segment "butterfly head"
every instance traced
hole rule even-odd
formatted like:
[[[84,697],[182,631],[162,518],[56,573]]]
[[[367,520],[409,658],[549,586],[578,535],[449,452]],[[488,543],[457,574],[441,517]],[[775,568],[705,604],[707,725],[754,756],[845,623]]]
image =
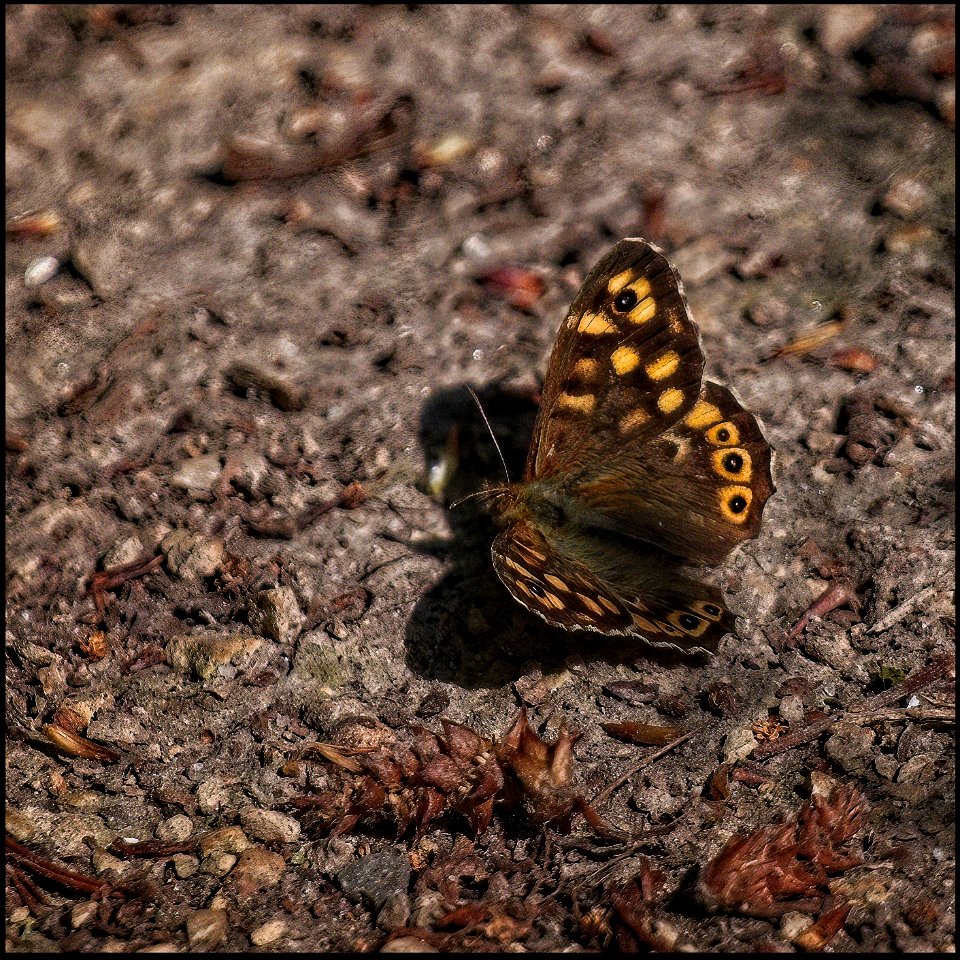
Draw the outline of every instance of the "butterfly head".
[[[509,526],[527,518],[528,512],[522,492],[523,484],[513,483],[489,488],[484,492],[489,496],[488,509],[498,526]]]

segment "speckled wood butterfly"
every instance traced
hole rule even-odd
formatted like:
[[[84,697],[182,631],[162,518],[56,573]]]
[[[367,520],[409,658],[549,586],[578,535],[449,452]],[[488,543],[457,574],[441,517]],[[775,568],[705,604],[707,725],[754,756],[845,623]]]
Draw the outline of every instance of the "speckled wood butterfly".
[[[679,275],[659,249],[641,239],[623,239],[588,274],[560,328],[551,357],[522,483],[501,487],[492,509],[503,529],[491,547],[495,571],[515,599],[554,626],[641,637],[650,643],[695,652],[711,652],[735,624],[717,589],[686,576],[684,564],[718,564],[737,544],[758,535],[764,504],[773,492],[770,449],[757,423],[727,388],[702,379],[704,363],[698,329],[688,310]]]

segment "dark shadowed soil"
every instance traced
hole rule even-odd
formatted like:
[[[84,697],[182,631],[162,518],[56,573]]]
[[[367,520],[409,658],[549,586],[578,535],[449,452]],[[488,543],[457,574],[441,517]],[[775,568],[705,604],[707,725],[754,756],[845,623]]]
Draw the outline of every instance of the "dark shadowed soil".
[[[7,830],[15,845],[7,877],[7,948],[15,950],[548,950],[622,949],[951,951],[954,940],[954,15],[952,6],[565,7],[14,5],[6,8],[6,587]],[[741,627],[709,662],[552,630],[509,598],[489,564],[492,528],[476,501],[448,505],[503,474],[468,387],[477,390],[513,473],[520,474],[552,338],[587,269],[624,235],[655,241],[678,267],[703,340],[708,376],[730,386],[761,419],[778,459],[763,529],[717,572]],[[309,746],[405,743],[451,719],[499,743],[520,707],[546,742],[577,729],[570,790],[591,799],[659,749],[612,737],[600,724],[631,721],[691,735],[596,802],[599,815],[642,841],[616,844],[573,815],[570,825],[499,804],[486,831],[451,811],[399,837],[375,784],[360,822],[329,838],[348,807],[303,816],[295,801],[338,788],[356,760]],[[819,782],[856,790],[864,808],[831,864],[813,850],[779,852],[807,871],[795,887],[710,899],[703,869],[730,839],[795,817]],[[717,870],[728,880],[750,875],[744,863]]]

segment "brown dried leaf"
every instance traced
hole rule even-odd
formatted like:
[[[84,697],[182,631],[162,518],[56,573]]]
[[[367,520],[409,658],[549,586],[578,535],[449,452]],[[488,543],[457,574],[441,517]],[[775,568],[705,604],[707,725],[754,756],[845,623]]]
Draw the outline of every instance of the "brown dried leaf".
[[[300,757],[315,751],[331,762],[353,773],[363,773],[363,767],[356,761],[345,755],[346,752],[363,753],[363,749],[343,747],[338,747],[328,743],[318,742],[304,745],[300,751]]]
[[[878,358],[867,351],[857,347],[849,347],[837,351],[829,357],[832,365],[851,372],[866,374],[873,372],[878,367],[880,362]]]
[[[834,339],[841,333],[845,326],[845,321],[841,318],[802,331],[792,340],[774,352],[771,359],[775,359],[787,356],[802,355],[812,352]]]
[[[653,867],[645,857],[640,857],[639,873],[627,884],[610,894],[610,900],[614,908],[614,921],[611,925],[616,934],[619,947],[623,952],[638,952],[640,948],[661,952],[669,952],[673,950],[677,940],[677,933],[671,925],[657,922],[654,909],[665,886],[666,878],[663,872]]]
[[[485,287],[489,292],[497,294],[505,299],[516,308],[528,312],[545,292],[545,283],[540,275],[527,268],[516,266],[502,266],[482,274],[481,279]]]
[[[819,951],[825,948],[842,927],[852,907],[852,903],[847,902],[822,914],[815,923],[805,929],[793,939],[793,943],[805,951]]]
[[[640,745],[663,746],[671,742],[684,733],[683,729],[679,727],[646,724],[638,722],[621,722],[601,723],[602,728],[609,734],[621,740]]]
[[[41,238],[49,236],[62,230],[64,225],[60,216],[52,209],[38,209],[21,214],[8,220],[6,224],[6,234],[12,238]]]
[[[47,738],[59,749],[65,753],[89,759],[94,759],[109,762],[117,762],[121,756],[118,752],[94,742],[76,733],[70,731],[54,723],[43,726],[43,731]]]
[[[726,801],[730,795],[730,788],[729,784],[731,763],[724,763],[719,766],[710,777],[708,789],[708,795],[710,799],[717,801]]]

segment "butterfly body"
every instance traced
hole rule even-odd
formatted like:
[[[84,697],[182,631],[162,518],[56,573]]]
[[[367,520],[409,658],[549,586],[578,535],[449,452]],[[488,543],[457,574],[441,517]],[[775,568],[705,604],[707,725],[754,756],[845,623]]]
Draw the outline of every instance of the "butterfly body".
[[[704,361],[697,327],[690,316],[679,275],[657,248],[638,238],[619,242],[588,274],[560,330],[553,350],[522,483],[501,487],[491,509],[503,529],[492,547],[494,568],[515,599],[553,625],[616,635],[639,636],[651,643],[692,651],[710,652],[735,623],[717,589],[689,577],[687,564],[717,564],[740,542],[758,535],[764,503],[772,493],[771,451],[757,423],[727,388],[702,379]]]

